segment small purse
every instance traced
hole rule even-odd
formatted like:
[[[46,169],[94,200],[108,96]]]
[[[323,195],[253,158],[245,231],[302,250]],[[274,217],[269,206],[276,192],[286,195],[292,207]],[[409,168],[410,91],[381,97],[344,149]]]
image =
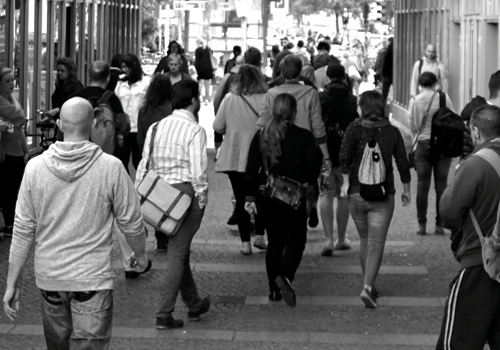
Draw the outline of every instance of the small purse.
[[[145,221],[159,231],[168,236],[172,236],[176,234],[186,215],[192,200],[190,196],[180,191],[163,180],[156,173],[153,169],[152,160],[154,141],[158,126],[157,122],[153,128],[151,135],[149,157],[146,166],[146,174],[137,188],[140,198],[140,209]]]
[[[418,143],[418,137],[422,132],[426,124],[426,122],[428,118],[430,109],[435,96],[437,92],[438,91],[435,91],[429,103],[427,110],[424,115],[420,128],[416,136],[415,137],[411,152],[408,155],[409,165],[410,169],[415,167],[415,156],[416,150]]]
[[[277,175],[269,172],[266,156],[264,154],[261,141],[261,150],[264,170],[267,177],[267,181],[264,190],[262,194],[263,198],[270,198],[296,211],[300,206],[304,197],[305,197],[306,188],[299,182],[284,176]]]

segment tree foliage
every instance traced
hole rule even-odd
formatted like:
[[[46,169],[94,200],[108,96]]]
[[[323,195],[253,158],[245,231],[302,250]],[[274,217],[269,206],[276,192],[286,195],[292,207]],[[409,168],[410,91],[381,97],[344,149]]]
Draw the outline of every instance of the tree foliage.
[[[157,49],[157,45],[155,39],[159,32],[159,27],[157,18],[155,16],[155,9],[156,3],[161,1],[155,0],[143,0],[141,12],[142,16],[142,45],[145,46],[154,51]]]
[[[321,12],[325,12],[329,14],[334,14],[341,17],[345,11],[350,12],[356,17],[362,13],[362,7],[363,3],[367,2],[369,3],[375,0],[290,0],[291,6],[291,12],[301,23],[302,16],[316,14]]]

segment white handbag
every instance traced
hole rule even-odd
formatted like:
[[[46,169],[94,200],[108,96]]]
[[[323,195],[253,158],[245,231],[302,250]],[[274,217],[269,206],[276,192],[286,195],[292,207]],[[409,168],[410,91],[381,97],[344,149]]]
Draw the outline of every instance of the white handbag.
[[[157,230],[168,236],[172,236],[176,234],[186,215],[191,204],[192,198],[187,194],[180,191],[166,182],[153,170],[152,157],[155,136],[158,128],[158,123],[156,123],[153,128],[151,136],[149,157],[146,166],[146,174],[137,188],[140,197],[141,211],[146,222],[151,225]]]

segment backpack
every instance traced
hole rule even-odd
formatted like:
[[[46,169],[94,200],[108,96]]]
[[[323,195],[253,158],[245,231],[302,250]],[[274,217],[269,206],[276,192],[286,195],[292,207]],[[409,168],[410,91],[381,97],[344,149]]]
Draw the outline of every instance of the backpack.
[[[460,115],[455,113],[446,107],[446,94],[440,91],[439,110],[433,115],[431,131],[431,149],[447,157],[457,157],[461,155],[463,151],[463,142],[465,126]]]
[[[383,201],[386,197],[385,185],[386,175],[386,169],[381,150],[379,145],[374,138],[375,134],[373,134],[365,146],[362,159],[358,171],[358,179],[360,183],[360,196],[367,201]]]
[[[484,269],[490,278],[500,283],[500,254],[499,219],[500,211],[497,212],[497,221],[492,232],[489,236],[484,236],[471,207],[469,210],[469,214],[473,223],[476,232],[480,240],[482,248],[482,257]],[[500,157],[496,152],[488,148],[484,148],[475,153],[475,156],[483,157],[495,170],[500,178]]]
[[[117,125],[115,119],[115,115],[108,102],[111,96],[115,93],[107,90],[97,102],[93,103],[94,107],[94,113],[95,123],[90,133],[90,140],[101,147],[104,152],[112,155],[114,152],[117,136]]]

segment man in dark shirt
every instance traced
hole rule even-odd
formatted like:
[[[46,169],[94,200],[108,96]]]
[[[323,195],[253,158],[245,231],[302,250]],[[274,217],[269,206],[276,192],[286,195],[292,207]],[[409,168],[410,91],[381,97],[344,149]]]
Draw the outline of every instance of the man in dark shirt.
[[[82,97],[92,102],[100,99],[106,91],[106,88],[110,79],[110,65],[104,61],[95,61],[90,65],[89,72],[89,76],[90,82],[88,86],[70,96],[70,98],[75,97]],[[124,113],[122,105],[118,97],[113,94],[107,102],[115,114]]]
[[[236,58],[242,54],[242,48],[239,46],[237,45],[233,47],[233,58],[227,61],[224,71],[224,75],[230,73],[236,64]]]

